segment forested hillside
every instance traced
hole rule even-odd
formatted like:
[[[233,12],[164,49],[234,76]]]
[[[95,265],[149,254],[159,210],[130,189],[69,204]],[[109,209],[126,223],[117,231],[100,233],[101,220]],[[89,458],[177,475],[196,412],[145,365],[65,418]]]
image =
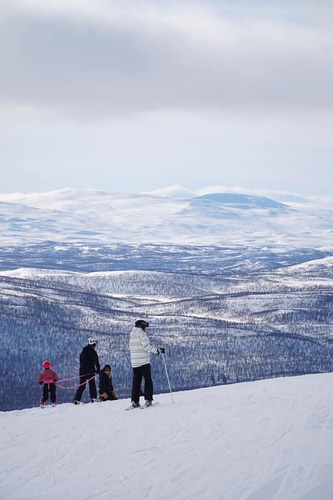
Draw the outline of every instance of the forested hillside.
[[[127,346],[129,333],[135,320],[142,316],[151,323],[150,334],[152,345],[166,347],[172,387],[177,390],[294,374],[333,371],[332,321],[333,317],[333,257],[327,252],[312,250],[278,251],[237,248],[145,246],[141,248],[128,246],[125,252],[119,247],[74,246],[60,249],[50,242],[39,248],[30,246],[17,249],[17,254],[2,255],[2,269],[0,276],[1,378],[3,382],[0,397],[2,410],[35,406],[39,400],[40,388],[36,383],[43,359],[50,359],[61,378],[77,376],[79,353],[90,335],[99,339],[98,352],[102,363],[111,362],[113,369],[114,385],[120,397],[129,397],[131,383],[131,370]],[[151,359],[156,392],[168,391],[162,360],[157,356]],[[75,390],[58,388],[59,401],[71,401]],[[22,268],[13,266],[18,255]],[[61,251],[61,257],[49,257]],[[50,259],[43,258],[43,251]]]

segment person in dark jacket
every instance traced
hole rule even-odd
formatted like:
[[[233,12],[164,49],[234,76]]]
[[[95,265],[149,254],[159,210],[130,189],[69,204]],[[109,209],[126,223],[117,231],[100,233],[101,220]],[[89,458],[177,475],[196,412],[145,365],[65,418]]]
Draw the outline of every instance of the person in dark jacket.
[[[102,401],[113,400],[117,400],[116,392],[115,392],[112,381],[111,368],[110,364],[106,364],[102,370],[100,371],[99,378],[99,384],[100,400]]]
[[[97,401],[97,392],[95,379],[95,375],[100,372],[100,367],[98,355],[95,349],[96,348],[97,340],[93,338],[89,338],[88,343],[83,349],[80,355],[80,384],[76,392],[73,403],[78,405],[81,401],[81,398],[86,386],[86,382],[89,382],[89,387],[91,402]]]

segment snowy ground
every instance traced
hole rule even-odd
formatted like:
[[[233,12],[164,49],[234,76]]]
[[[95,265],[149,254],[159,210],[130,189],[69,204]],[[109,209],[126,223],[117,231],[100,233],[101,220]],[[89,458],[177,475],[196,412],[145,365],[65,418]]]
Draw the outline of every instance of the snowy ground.
[[[56,408],[34,409],[0,413],[1,462],[0,495],[1,500],[59,500],[110,499],[139,500],[180,499],[265,500],[333,500],[333,373],[290,378],[284,378],[183,392],[174,394],[175,405],[171,402],[170,394],[158,395],[154,399],[161,404],[145,410],[124,411],[129,404],[128,400],[83,405],[59,404]]]

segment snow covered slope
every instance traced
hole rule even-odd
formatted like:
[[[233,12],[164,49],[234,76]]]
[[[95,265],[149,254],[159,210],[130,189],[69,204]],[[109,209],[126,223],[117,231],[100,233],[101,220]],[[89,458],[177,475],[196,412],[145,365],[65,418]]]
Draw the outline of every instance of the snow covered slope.
[[[78,406],[67,404],[42,410],[37,408],[0,414],[1,456],[0,497],[7,500],[83,500],[87,499],[160,500],[331,500],[333,489],[333,373],[289,378],[284,378],[176,393],[173,405],[169,394],[157,395],[158,406],[143,410],[124,411],[129,404],[128,400]]]

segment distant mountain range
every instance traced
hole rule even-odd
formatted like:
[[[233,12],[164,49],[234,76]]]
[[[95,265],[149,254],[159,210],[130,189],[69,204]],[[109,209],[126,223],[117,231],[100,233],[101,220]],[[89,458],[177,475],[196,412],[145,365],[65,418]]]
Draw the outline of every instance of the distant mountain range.
[[[72,242],[79,241],[107,243],[118,243],[141,244],[145,243],[172,244],[220,245],[225,244],[303,246],[301,247],[333,245],[333,207],[311,203],[301,200],[283,203],[261,196],[227,193],[213,193],[200,196],[165,196],[153,194],[131,194],[109,193],[97,191],[66,189],[47,193],[0,195],[0,242],[6,244],[14,241],[18,243],[47,240]]]

